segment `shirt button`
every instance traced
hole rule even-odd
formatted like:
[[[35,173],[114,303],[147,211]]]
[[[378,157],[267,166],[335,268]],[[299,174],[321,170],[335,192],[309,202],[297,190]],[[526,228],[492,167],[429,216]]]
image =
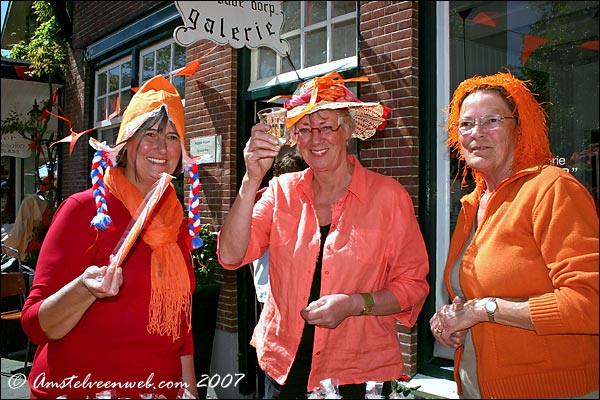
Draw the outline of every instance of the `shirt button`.
[[[332,224],[331,227],[332,231],[333,230],[336,228],[336,224]]]
[[[331,249],[331,245],[327,245],[327,250],[331,251],[332,247]]]
[[[329,275],[329,271],[325,271],[325,273],[324,271],[325,275]]]
[[[318,351],[314,354],[317,356],[318,356],[322,353],[319,351]]]

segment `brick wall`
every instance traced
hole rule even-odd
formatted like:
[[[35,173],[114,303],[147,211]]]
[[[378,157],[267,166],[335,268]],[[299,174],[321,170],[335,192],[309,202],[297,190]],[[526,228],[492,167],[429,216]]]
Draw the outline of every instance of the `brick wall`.
[[[406,188],[413,200],[416,216],[418,212],[418,174],[419,170],[418,123],[418,7],[417,2],[405,1],[360,1],[360,67],[363,74],[369,77],[369,83],[361,85],[361,101],[379,101],[392,109],[386,128],[368,140],[360,143],[360,154],[362,163],[365,167],[396,179]],[[412,376],[416,373],[417,345],[417,329],[407,327],[397,324],[404,362],[404,372]]]
[[[69,55],[69,60],[73,73],[67,78],[64,86],[65,98],[64,110],[66,115],[73,123],[73,129],[76,133],[92,127],[94,122],[90,120],[91,108],[89,100],[93,94],[90,85],[94,72],[84,60],[85,56],[83,49],[91,43],[123,27],[123,25],[135,20],[155,8],[166,5],[166,1],[74,1],[73,6],[73,33]],[[60,144],[62,165],[61,173],[62,183],[61,187],[63,199],[74,193],[91,187],[89,176],[91,161],[89,153],[88,135],[83,135],[77,143],[71,156],[69,156],[69,144]],[[68,127],[65,126],[64,135],[69,134]]]
[[[201,222],[215,224],[215,231],[220,226],[237,194],[236,182],[237,110],[237,51],[230,46],[216,46],[212,42],[203,40],[189,47],[186,56],[187,64],[201,57],[200,70],[186,81],[186,144],[189,149],[189,140],[200,136],[222,135],[222,162],[200,165],[199,171],[201,186]],[[226,331],[237,332],[237,271],[222,270],[220,274],[221,287],[219,308],[217,318],[217,328]]]

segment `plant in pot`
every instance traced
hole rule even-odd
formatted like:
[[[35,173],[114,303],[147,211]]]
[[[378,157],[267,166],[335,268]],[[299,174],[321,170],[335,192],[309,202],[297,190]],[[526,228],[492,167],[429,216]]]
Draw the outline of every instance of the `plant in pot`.
[[[212,350],[215,332],[220,290],[219,273],[221,267],[216,253],[217,243],[215,228],[210,224],[202,224],[200,232],[200,236],[203,242],[202,246],[191,251],[192,262],[196,277],[196,287],[192,299],[192,329],[195,353],[194,358],[195,369],[197,381],[201,380],[204,375],[210,377],[210,369]],[[199,398],[206,398],[206,387],[199,387]]]
[[[211,224],[202,224],[199,234],[203,242],[202,246],[191,251],[193,267],[196,275],[196,292],[204,286],[216,284],[220,286],[217,281],[218,273],[221,267],[216,253],[217,243],[216,233]]]

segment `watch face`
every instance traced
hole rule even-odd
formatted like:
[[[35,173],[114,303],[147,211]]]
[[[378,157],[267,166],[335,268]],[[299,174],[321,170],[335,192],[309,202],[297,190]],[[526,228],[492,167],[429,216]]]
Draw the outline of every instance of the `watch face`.
[[[485,303],[485,308],[487,312],[495,312],[497,308],[497,304],[495,301],[489,300]]]

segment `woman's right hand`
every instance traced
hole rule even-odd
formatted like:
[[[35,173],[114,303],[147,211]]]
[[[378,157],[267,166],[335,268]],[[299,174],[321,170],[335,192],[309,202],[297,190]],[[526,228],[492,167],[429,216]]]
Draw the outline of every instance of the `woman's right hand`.
[[[117,295],[123,282],[122,269],[119,267],[106,266],[100,267],[94,265],[87,268],[82,275],[81,278],[83,284],[90,292],[94,297],[99,298],[111,297]]]
[[[244,151],[244,157],[246,168],[246,175],[252,180],[257,181],[261,181],[273,163],[281,148],[281,145],[277,139],[268,133],[269,126],[265,124],[259,123],[252,127],[251,136],[246,145]]]

